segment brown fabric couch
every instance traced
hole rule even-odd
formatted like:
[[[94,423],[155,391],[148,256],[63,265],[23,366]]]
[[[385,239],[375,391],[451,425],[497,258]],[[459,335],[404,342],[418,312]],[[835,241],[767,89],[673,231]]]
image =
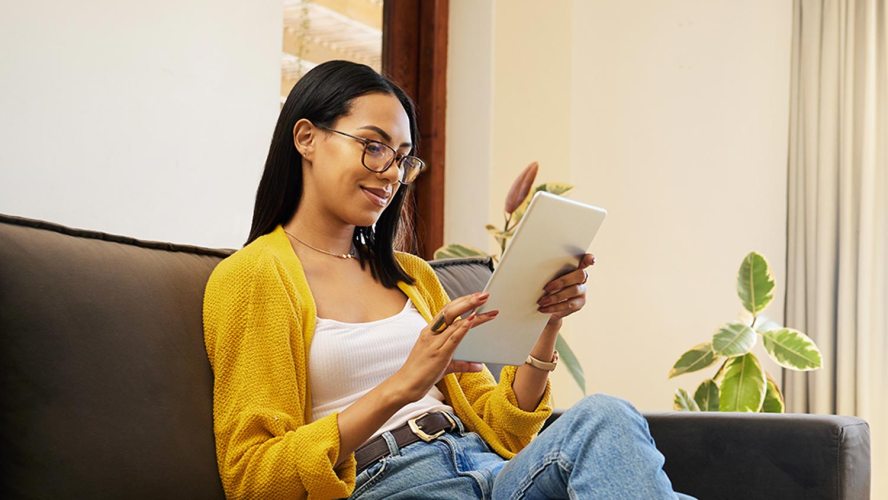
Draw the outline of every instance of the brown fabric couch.
[[[202,341],[201,304],[204,286],[213,267],[232,251],[153,242],[64,227],[43,221],[0,215],[0,334],[2,338],[0,389],[0,465],[2,472],[1,498],[223,498],[216,466],[212,425],[212,376]],[[676,489],[702,498],[849,499],[869,498],[869,431],[866,422],[852,417],[801,415],[764,415],[664,413],[646,415]],[[432,263],[451,297],[481,289],[491,271],[489,261],[467,260]]]

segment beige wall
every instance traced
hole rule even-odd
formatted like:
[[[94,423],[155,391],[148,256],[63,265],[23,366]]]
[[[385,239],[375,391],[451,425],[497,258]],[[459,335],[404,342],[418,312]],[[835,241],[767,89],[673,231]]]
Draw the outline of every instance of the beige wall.
[[[491,114],[479,118],[462,100],[472,89],[452,81],[448,115],[448,178],[460,176],[462,166],[453,164],[460,139],[449,133],[466,125],[491,137],[490,152],[472,167],[488,169],[487,200],[471,199],[478,210],[446,219],[448,240],[478,239],[477,227],[501,221],[502,199],[511,179],[531,160],[541,161],[541,180],[564,180],[577,186],[571,197],[608,208],[609,216],[591,249],[600,260],[592,274],[588,307],[566,323],[565,334],[584,364],[590,392],[605,392],[629,399],[643,410],[669,409],[675,387],[693,388],[700,377],[688,376],[669,381],[665,374],[682,351],[706,339],[722,323],[736,318],[741,309],[734,291],[736,270],[742,257],[753,248],[769,257],[778,282],[778,297],[767,312],[781,320],[785,247],[785,171],[787,144],[791,1],[671,1],[667,2],[581,1],[550,3],[452,0],[451,40],[479,36],[478,27],[463,22],[472,8],[488,12],[491,48],[450,53],[451,78],[485,58],[490,59],[490,86],[479,85],[478,93],[490,92]],[[556,405],[566,407],[582,396],[561,368],[554,375]],[[466,202],[448,183],[447,207]],[[479,207],[488,205],[486,220]]]
[[[465,243],[493,252],[496,246],[483,228],[487,221],[502,226],[504,198],[512,180],[523,167],[535,159],[543,166],[539,179],[564,179],[569,174],[570,136],[569,88],[571,53],[562,49],[570,45],[570,2],[553,2],[545,7],[546,16],[539,16],[539,2],[532,0],[511,0],[507,2],[456,0],[450,3],[451,32],[449,46],[446,168],[445,241]],[[479,216],[479,212],[487,207],[487,216]]]
[[[454,28],[449,36],[447,86],[445,206],[445,243],[456,242],[484,248],[488,239],[483,223],[475,223],[480,208],[485,211],[490,196],[492,153],[492,131],[491,127],[493,83],[493,4],[489,2],[477,2],[470,0],[457,0],[450,3],[450,25]]]

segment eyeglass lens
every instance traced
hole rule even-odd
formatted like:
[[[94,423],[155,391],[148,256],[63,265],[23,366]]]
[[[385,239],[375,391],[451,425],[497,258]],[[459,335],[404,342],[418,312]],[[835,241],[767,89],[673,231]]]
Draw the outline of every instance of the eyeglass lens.
[[[364,148],[363,161],[366,168],[376,172],[384,172],[391,164],[395,160],[396,152],[386,145],[375,141],[367,141]],[[412,182],[422,170],[423,162],[417,158],[412,156],[404,156],[397,163],[399,181],[406,184]]]

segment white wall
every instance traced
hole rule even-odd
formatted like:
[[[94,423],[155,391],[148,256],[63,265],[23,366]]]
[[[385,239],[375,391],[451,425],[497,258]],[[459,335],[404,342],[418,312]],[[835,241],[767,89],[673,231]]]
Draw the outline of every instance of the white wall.
[[[4,2],[0,19],[0,137],[0,212],[143,238],[224,247],[240,247],[248,234],[254,194],[278,111],[282,20],[281,1],[194,0],[187,2],[171,1],[96,0],[87,2],[48,1]]]
[[[477,25],[464,22],[470,9],[493,10],[487,27],[494,39],[492,55],[481,45],[476,52],[450,50],[451,75],[492,58],[492,111],[483,128],[478,117],[454,101],[472,93],[460,82],[461,94],[449,93],[448,131],[467,126],[492,135],[487,220],[479,210],[445,220],[449,240],[467,240],[484,222],[500,223],[502,198],[512,178],[531,160],[541,160],[541,180],[562,180],[575,184],[574,198],[606,207],[610,214],[592,248],[599,261],[591,275],[589,306],[566,322],[565,335],[584,364],[590,392],[605,392],[629,399],[644,411],[669,409],[676,386],[692,390],[701,377],[689,375],[669,382],[665,375],[681,352],[708,338],[722,323],[736,318],[741,308],[735,293],[736,271],[743,256],[753,248],[769,257],[778,283],[777,298],[766,313],[782,320],[785,246],[785,202],[791,21],[791,0],[746,2],[687,0],[626,2],[618,0],[554,2],[543,8],[536,2],[451,0],[451,38],[479,37]],[[556,406],[567,407],[582,395],[561,367],[554,376]],[[448,177],[462,166],[451,163],[460,138],[448,135]],[[461,194],[447,186],[447,205],[462,203]],[[480,209],[485,200],[473,200]],[[476,92],[489,92],[482,84]]]

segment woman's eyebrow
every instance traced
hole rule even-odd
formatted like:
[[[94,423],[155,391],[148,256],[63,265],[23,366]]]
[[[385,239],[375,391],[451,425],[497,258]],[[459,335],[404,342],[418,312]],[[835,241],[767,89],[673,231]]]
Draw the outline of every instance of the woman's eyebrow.
[[[373,131],[380,135],[385,141],[390,143],[392,140],[391,136],[386,131],[381,128],[374,125],[367,125],[358,128],[360,129],[365,129]],[[409,143],[404,142],[398,147],[411,147],[413,146]]]

